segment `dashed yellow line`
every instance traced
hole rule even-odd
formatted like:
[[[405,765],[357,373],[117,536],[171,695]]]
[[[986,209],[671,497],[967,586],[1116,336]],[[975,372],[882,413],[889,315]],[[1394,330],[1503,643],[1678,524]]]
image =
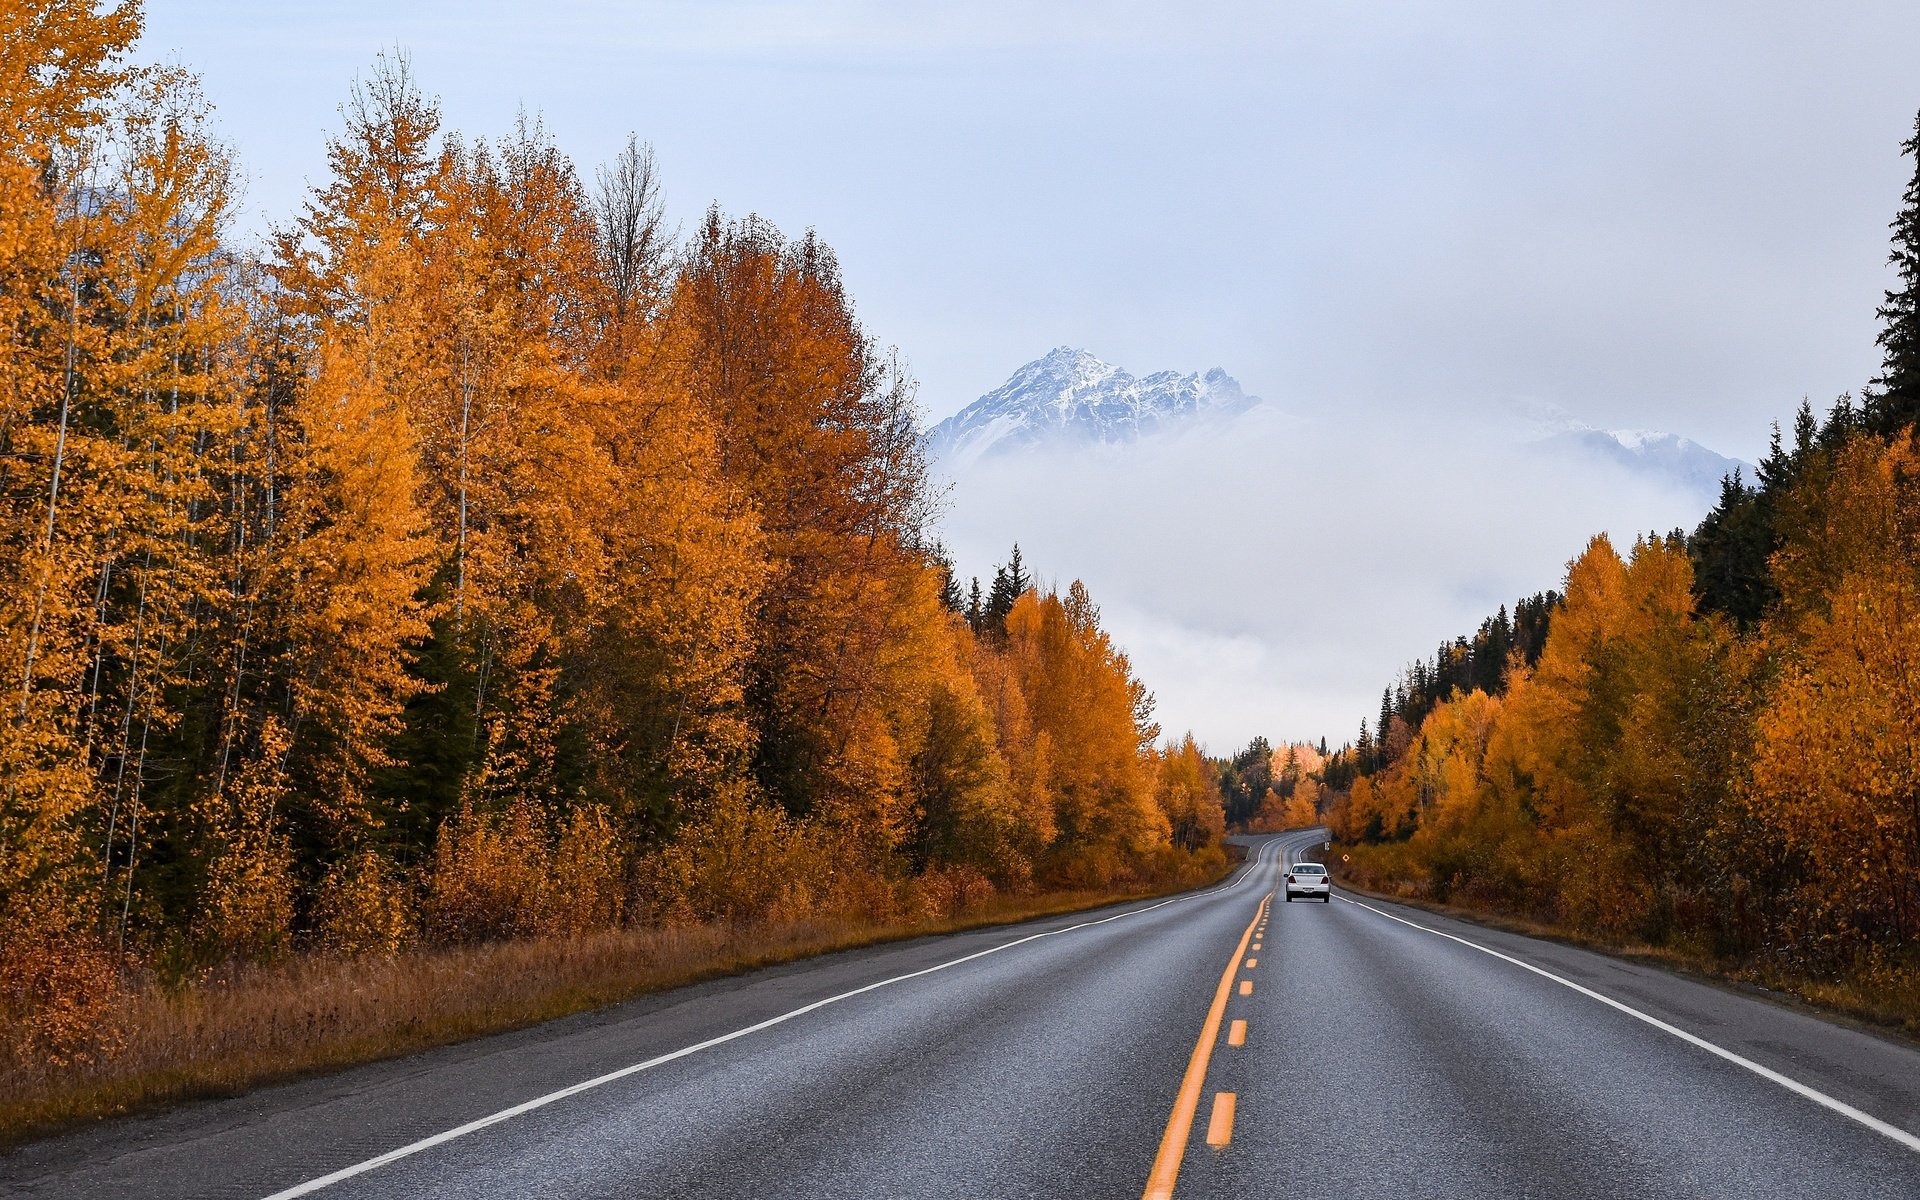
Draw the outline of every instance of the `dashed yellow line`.
[[[1253,989],[1253,985],[1251,980],[1244,980],[1240,982],[1239,994],[1242,996],[1251,996]]]
[[[1237,968],[1251,939],[1255,927],[1266,913],[1272,897],[1270,893],[1261,900],[1258,911],[1245,930],[1222,975],[1178,1092],[1143,1194],[1143,1200],[1170,1200],[1184,1156],[1209,1063]],[[1218,1120],[1219,1106],[1216,1098],[1214,1120]],[[1228,1120],[1230,1133],[1231,1108],[1229,1104]]]
[[[1228,1044],[1235,1047],[1244,1046],[1246,1039],[1248,1021],[1241,1019],[1236,1019],[1231,1023],[1228,1038]]]
[[[1230,1143],[1237,1095],[1231,1092],[1216,1093],[1207,1133],[1207,1144],[1222,1149]]]
[[[1245,961],[1245,969],[1253,969],[1257,967],[1257,959],[1250,957]]]

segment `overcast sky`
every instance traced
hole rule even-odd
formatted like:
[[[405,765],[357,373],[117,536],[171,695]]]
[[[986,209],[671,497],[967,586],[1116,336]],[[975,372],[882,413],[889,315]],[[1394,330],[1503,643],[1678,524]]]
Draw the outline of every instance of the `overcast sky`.
[[[250,177],[248,229],[287,219],[321,171],[339,100],[382,47],[403,46],[452,127],[474,135],[505,132],[521,107],[538,113],[585,170],[615,154],[630,130],[656,145],[670,205],[688,222],[710,203],[820,232],[837,250],[866,325],[913,363],[931,420],[951,413],[1054,345],[1077,345],[1138,372],[1224,366],[1251,391],[1299,412],[1378,422],[1480,417],[1517,402],[1546,401],[1599,426],[1669,429],[1748,460],[1763,451],[1768,420],[1860,385],[1877,367],[1874,309],[1887,282],[1887,227],[1912,164],[1897,155],[1920,106],[1920,3],[1674,0],[1653,3],[1171,0],[733,3],[722,0],[270,4],[150,0],[145,53],[197,68]],[[1457,614],[1410,613],[1398,660],[1423,651]],[[1342,537],[1340,508],[1321,506],[1298,537]],[[1587,530],[1641,514],[1579,512]],[[1113,611],[1137,600],[1117,578],[1105,599]],[[1376,591],[1410,590],[1383,568]]]

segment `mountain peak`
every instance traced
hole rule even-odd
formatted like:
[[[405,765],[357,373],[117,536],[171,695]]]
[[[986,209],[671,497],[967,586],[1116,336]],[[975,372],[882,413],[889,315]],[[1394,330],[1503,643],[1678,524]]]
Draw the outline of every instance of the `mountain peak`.
[[[1197,375],[1164,370],[1139,378],[1083,349],[1061,345],[1016,370],[1007,381],[932,429],[927,440],[934,456],[951,464],[967,464],[991,453],[1043,441],[1109,443],[1130,441],[1205,414],[1233,415],[1260,402],[1246,395],[1234,378],[1217,366]]]

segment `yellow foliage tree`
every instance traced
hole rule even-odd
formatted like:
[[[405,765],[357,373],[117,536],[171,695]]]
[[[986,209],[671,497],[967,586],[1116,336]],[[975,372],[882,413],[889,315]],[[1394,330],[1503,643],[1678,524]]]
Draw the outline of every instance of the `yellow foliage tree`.
[[[1920,932],[1920,700],[1920,452],[1910,434],[1890,446],[1859,438],[1840,451],[1831,473],[1803,484],[1792,535],[1774,560],[1784,604],[1765,633],[1778,665],[1754,729],[1751,804],[1766,828],[1777,831],[1788,863],[1798,924],[1809,943],[1834,943],[1843,954],[1865,947],[1910,943]]]

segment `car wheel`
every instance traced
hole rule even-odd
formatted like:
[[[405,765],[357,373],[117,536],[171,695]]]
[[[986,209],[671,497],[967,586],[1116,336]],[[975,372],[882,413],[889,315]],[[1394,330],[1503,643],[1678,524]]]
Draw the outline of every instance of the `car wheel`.
[[[1293,901],[1293,896],[1289,892],[1285,897],[1285,901],[1289,903]]]
[[[1329,893],[1323,895],[1323,903],[1330,903],[1331,897]]]

